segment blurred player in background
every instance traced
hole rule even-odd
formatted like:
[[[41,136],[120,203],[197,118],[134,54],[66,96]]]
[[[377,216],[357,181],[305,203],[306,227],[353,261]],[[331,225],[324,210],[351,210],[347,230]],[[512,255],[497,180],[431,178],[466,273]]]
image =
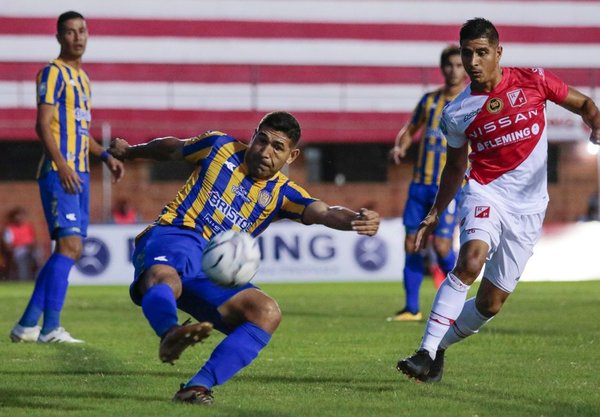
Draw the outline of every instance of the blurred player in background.
[[[136,224],[139,220],[139,216],[137,211],[128,198],[121,198],[116,201],[113,207],[111,212],[112,220],[115,224],[119,224],[123,225],[130,224]]]
[[[23,315],[9,335],[14,342],[55,342],[78,343],[83,341],[73,338],[60,324],[60,316],[67,292],[69,271],[82,253],[82,237],[86,236],[89,211],[89,153],[102,158],[118,182],[123,173],[123,164],[111,156],[90,136],[91,110],[91,94],[89,78],[82,68],[82,57],[85,51],[88,37],[86,22],[82,14],[69,10],[58,17],[56,38],[60,45],[60,55],[41,70],[37,77],[37,110],[36,131],[45,151],[40,164],[38,175],[41,198],[51,238],[56,241],[55,250],[39,273],[32,295]],[[42,314],[44,318],[42,329],[37,325]]]
[[[212,386],[221,385],[256,358],[259,353],[269,342],[281,319],[281,313],[275,300],[251,284],[233,288],[220,287],[210,281],[201,268],[203,247],[214,234],[227,230],[243,230],[257,237],[271,222],[285,218],[308,224],[322,224],[333,229],[351,230],[363,235],[375,235],[380,221],[378,213],[364,208],[357,212],[338,206],[331,206],[310,196],[304,189],[287,178],[280,170],[299,156],[300,125],[290,113],[274,112],[266,115],[260,122],[248,146],[221,132],[210,131],[200,136],[185,140],[169,137],[157,139],[141,145],[131,146],[120,138],[112,142],[109,152],[118,159],[148,158],[158,160],[184,160],[197,166],[174,200],[166,206],[156,221],[137,237],[134,254],[135,278],[130,290],[132,300],[141,307],[151,327],[160,338],[159,357],[163,362],[173,363],[187,347],[206,338],[214,327],[228,336],[215,348],[206,364],[175,394],[174,401],[210,405],[213,401]],[[178,325],[177,308],[191,314],[200,323]]]
[[[425,253],[415,247],[415,236],[420,222],[431,208],[438,189],[441,173],[446,160],[446,140],[440,129],[440,120],[442,109],[464,89],[466,76],[460,56],[460,49],[456,46],[450,46],[441,51],[440,66],[445,82],[443,87],[425,94],[418,103],[409,122],[399,131],[390,155],[394,163],[399,164],[413,142],[414,135],[421,130],[419,149],[403,217],[406,232],[405,239],[405,264],[403,272],[403,282],[405,290],[405,306],[388,320],[396,321],[417,321],[422,319],[419,303],[420,288],[424,277],[425,267]],[[456,256],[453,249],[452,240],[456,223],[457,195],[440,216],[440,221],[433,233],[431,244],[435,253],[435,259],[430,259],[430,264],[441,267],[443,277],[454,267]]]
[[[416,247],[422,247],[439,222],[439,215],[453,199],[464,178],[468,159],[470,164],[459,215],[461,245],[456,266],[438,290],[419,350],[412,356],[398,362],[398,369],[409,376],[425,382],[436,382],[442,379],[445,350],[450,346],[476,333],[499,312],[506,300],[513,291],[542,232],[542,225],[548,201],[547,184],[547,146],[546,101],[550,100],[581,116],[584,123],[592,129],[590,139],[595,144],[600,143],[600,111],[591,99],[563,82],[552,73],[541,68],[512,68],[499,66],[503,51],[496,28],[487,19],[477,18],[465,22],[460,31],[461,58],[472,83],[443,111],[442,126],[448,141],[448,156],[434,205],[419,227],[416,238]],[[476,296],[466,301],[467,292],[484,267],[483,277]]]
[[[40,251],[38,245],[34,226],[28,216],[27,210],[24,207],[18,206],[10,210],[7,215],[7,220],[2,233],[2,243],[9,259],[9,271],[8,278],[13,280],[24,281],[33,280],[40,265]]]

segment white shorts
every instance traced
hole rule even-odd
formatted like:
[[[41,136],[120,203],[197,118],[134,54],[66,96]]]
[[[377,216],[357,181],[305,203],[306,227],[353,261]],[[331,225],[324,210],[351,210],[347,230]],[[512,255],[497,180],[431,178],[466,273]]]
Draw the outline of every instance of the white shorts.
[[[505,211],[499,207],[491,205],[490,201],[474,195],[467,195],[463,200],[459,216],[460,222],[460,244],[473,240],[481,240],[487,242],[490,248],[488,253],[483,276],[500,289],[509,293],[513,292],[528,260],[533,253],[533,247],[539,240],[541,236],[545,210],[538,213],[522,215]]]

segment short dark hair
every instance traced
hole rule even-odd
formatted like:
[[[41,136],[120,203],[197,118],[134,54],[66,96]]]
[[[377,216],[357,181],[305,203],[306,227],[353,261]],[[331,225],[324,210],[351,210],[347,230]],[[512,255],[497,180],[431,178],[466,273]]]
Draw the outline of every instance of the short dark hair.
[[[292,114],[282,111],[276,111],[266,114],[260,121],[257,129],[259,130],[264,127],[269,127],[276,131],[284,133],[292,142],[295,147],[299,143],[301,135],[301,129],[298,121]]]
[[[64,23],[69,20],[73,19],[77,19],[77,18],[85,20],[84,16],[77,12],[73,11],[68,11],[63,13],[58,17],[57,24],[57,33],[61,34],[64,29]]]
[[[449,63],[449,58],[452,56],[456,55],[460,56],[460,49],[461,48],[456,45],[450,45],[443,49],[443,50],[440,57],[440,67],[442,67]]]
[[[499,45],[499,35],[494,25],[488,20],[484,18],[474,18],[465,22],[461,28],[460,33],[460,44],[462,45],[464,41],[484,38],[488,39],[489,43],[495,45]]]

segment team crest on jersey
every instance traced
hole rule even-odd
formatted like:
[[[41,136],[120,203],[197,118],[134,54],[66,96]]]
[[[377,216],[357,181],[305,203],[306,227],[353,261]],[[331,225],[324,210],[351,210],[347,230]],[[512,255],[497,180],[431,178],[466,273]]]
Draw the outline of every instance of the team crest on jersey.
[[[488,112],[494,114],[499,113],[502,109],[504,105],[503,101],[501,99],[497,98],[491,98],[493,99],[489,100],[486,107]]]
[[[522,89],[520,87],[519,89],[508,92],[507,95],[510,103],[512,107],[518,107],[522,106],[527,103],[527,100],[525,95]]]
[[[262,190],[261,190],[258,195],[258,204],[262,207],[264,208],[270,204],[273,198],[273,197],[268,191]]]
[[[475,217],[478,218],[489,218],[490,216],[490,206],[476,206],[475,209]]]

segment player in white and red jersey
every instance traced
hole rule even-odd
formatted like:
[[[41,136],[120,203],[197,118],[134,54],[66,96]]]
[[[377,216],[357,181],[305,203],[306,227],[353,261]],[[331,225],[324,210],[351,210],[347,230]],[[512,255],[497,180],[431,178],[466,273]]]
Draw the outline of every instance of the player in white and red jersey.
[[[419,227],[416,238],[417,247],[422,246],[438,223],[438,216],[450,202],[464,179],[468,160],[470,164],[459,215],[461,245],[456,266],[447,276],[436,295],[420,348],[414,355],[398,362],[398,370],[421,381],[436,382],[442,378],[445,351],[449,346],[475,333],[495,316],[514,289],[540,235],[548,199],[547,188],[547,148],[546,101],[550,100],[579,115],[591,129],[590,142],[600,144],[600,111],[591,99],[566,84],[550,72],[539,68],[528,69],[500,67],[502,49],[495,26],[486,19],[476,18],[465,22],[460,31],[461,58],[472,83],[446,107],[442,116],[442,128],[448,140],[447,160],[433,207]],[[485,265],[485,270],[476,297],[466,300],[467,292]]]

